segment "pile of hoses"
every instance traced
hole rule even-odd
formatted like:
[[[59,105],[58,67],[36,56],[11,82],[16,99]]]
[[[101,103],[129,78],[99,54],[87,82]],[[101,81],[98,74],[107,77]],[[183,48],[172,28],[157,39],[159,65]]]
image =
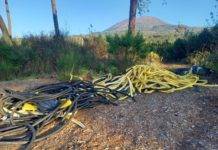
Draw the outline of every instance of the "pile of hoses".
[[[142,93],[150,93],[156,91],[166,92],[168,93],[195,86],[218,86],[216,85],[208,85],[206,80],[200,80],[198,76],[191,74],[181,76],[160,67],[154,64],[149,64],[147,65],[137,65],[128,69],[125,74],[113,77],[110,75],[103,77],[92,82],[88,82],[79,80],[46,85],[20,92],[9,90],[5,90],[5,95],[0,100],[0,112],[1,116],[0,127],[0,144],[24,144],[26,149],[30,148],[33,142],[42,140],[61,130],[69,121],[71,119],[80,126],[83,127],[84,125],[72,118],[74,113],[79,109],[88,108],[93,107],[101,103],[106,104],[112,104],[116,105],[115,101],[123,99],[129,96],[133,97],[137,92]]]
[[[32,143],[38,141],[42,140],[57,132],[63,128],[69,121],[73,115],[76,110],[85,108],[89,108],[101,103],[106,104],[113,104],[115,105],[114,101],[120,97],[123,93],[104,87],[95,87],[91,82],[79,81],[72,81],[46,85],[36,88],[20,92],[9,90],[5,90],[5,96],[0,99],[0,110],[1,114],[0,129],[0,144],[20,144],[24,145],[26,149],[30,148]],[[83,125],[78,122],[79,126],[84,126]],[[51,124],[55,124],[52,127]]]
[[[151,93],[155,91],[157,91],[169,93],[180,90],[195,86],[218,86],[216,85],[207,85],[207,81],[205,80],[200,80],[198,76],[191,74],[183,75],[185,76],[178,75],[159,66],[160,65],[152,64],[148,64],[146,65],[137,65],[132,67],[128,69],[127,70],[125,74],[113,77],[110,75],[107,76],[93,81],[95,85],[96,84],[115,90],[127,93],[131,96],[133,97],[136,92],[143,93]]]

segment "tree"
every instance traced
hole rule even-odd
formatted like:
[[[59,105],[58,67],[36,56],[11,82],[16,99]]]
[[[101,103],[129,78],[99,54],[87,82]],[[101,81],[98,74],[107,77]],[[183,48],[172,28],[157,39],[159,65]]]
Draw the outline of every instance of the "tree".
[[[9,7],[8,0],[5,0],[5,7],[7,16],[8,26],[8,32],[10,36],[11,39],[12,37],[12,31],[11,18]]]
[[[137,10],[138,8],[138,12],[141,16],[145,11],[145,10],[149,11],[148,7],[151,2],[151,0],[130,0],[130,4],[129,17],[129,22],[128,31],[129,33],[134,34],[136,29],[136,16]],[[162,4],[162,5],[166,5],[166,0],[161,0],[163,1]]]
[[[129,15],[129,19],[128,32],[132,34],[136,33],[135,32],[136,24],[136,15],[138,3],[138,0],[130,0],[130,6]]]
[[[12,45],[12,41],[10,37],[9,33],[3,19],[1,15],[0,16],[0,30],[2,31],[3,37],[4,40],[7,44]]]
[[[58,21],[57,11],[56,4],[56,0],[51,0],[52,11],[54,24],[55,32],[55,34],[57,37],[60,36],[60,33]]]

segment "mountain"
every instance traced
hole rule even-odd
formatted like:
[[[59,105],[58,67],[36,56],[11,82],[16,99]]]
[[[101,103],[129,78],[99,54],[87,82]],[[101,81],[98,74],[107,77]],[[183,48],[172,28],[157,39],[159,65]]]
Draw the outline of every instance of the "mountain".
[[[146,34],[152,35],[156,35],[156,34],[160,35],[165,34],[179,32],[183,32],[190,30],[188,31],[198,32],[202,30],[202,28],[198,27],[191,27],[184,25],[173,25],[164,21],[161,20],[155,17],[147,16],[141,16],[143,17],[138,17],[136,21],[136,30]],[[126,19],[110,27],[104,31],[102,32],[105,33],[121,33],[127,31],[128,27],[128,19]]]

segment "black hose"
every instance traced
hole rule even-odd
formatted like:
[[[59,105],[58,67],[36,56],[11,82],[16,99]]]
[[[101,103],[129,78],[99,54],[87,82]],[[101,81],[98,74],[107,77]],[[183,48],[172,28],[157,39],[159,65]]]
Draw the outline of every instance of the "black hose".
[[[118,105],[114,102],[119,98],[119,95],[123,95],[128,96],[127,94],[101,86],[96,86],[98,81],[94,84],[88,81],[76,80],[77,81],[62,82],[53,84],[49,84],[41,86],[21,92],[14,91],[9,89],[5,90],[5,96],[0,99],[0,113],[3,117],[0,123],[0,144],[19,144],[24,145],[25,149],[30,149],[33,142],[39,141],[49,137],[62,129],[68,124],[70,119],[66,116],[69,114],[72,114],[77,110],[81,109],[90,108],[100,104],[109,104]],[[25,103],[33,104],[37,106],[37,112],[39,113],[34,112],[26,111],[25,110],[26,114],[21,111]],[[71,104],[65,108],[61,108],[63,104],[66,100],[71,101]],[[52,123],[55,123],[56,125],[48,130],[44,130]]]

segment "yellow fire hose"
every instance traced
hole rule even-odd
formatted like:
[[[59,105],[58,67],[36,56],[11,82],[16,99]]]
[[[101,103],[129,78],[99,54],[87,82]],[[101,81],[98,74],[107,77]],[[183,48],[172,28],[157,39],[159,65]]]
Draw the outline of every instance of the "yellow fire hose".
[[[181,76],[174,73],[161,67],[158,65],[153,63],[153,64],[140,65],[136,65],[128,69],[127,70],[125,74],[118,76],[113,77],[109,74],[107,78],[94,80],[93,82],[96,83],[101,86],[105,86],[111,89],[115,89],[119,91],[123,91],[128,92],[130,96],[134,96],[136,92],[143,93],[151,93],[155,91],[157,91],[169,93],[176,91],[181,90],[195,86],[205,86],[218,87],[218,85],[211,85],[207,84],[207,80],[200,80],[198,76],[191,74],[189,74]]]

